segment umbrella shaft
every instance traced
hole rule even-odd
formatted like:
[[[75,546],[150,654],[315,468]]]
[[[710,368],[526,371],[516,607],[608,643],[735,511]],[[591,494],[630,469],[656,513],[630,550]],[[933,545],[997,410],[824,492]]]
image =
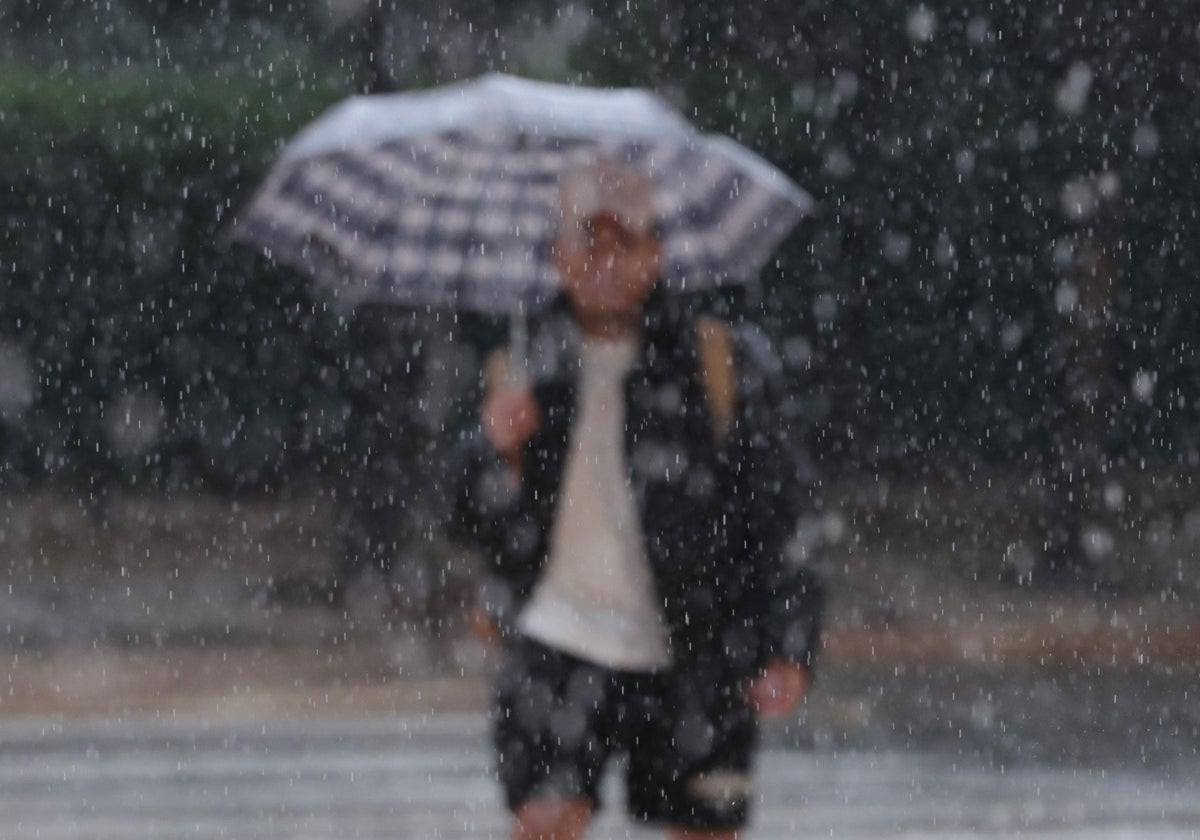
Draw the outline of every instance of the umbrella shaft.
[[[512,384],[524,384],[528,379],[528,367],[527,363],[528,345],[528,329],[527,320],[523,305],[511,316],[509,326],[509,345],[510,363],[508,369],[508,377]]]

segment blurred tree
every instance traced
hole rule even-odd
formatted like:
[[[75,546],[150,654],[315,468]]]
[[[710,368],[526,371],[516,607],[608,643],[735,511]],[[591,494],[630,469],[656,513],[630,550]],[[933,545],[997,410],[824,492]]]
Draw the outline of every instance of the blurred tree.
[[[1141,3],[1114,9],[1092,0],[1067,0],[1053,7],[979,2],[851,3],[708,0],[633,3],[350,0],[31,1],[0,6],[0,198],[7,212],[0,245],[0,462],[6,482],[63,481],[102,496],[104,486],[263,488],[300,480],[331,484],[363,451],[351,436],[380,411],[365,398],[410,355],[378,360],[357,320],[333,309],[300,277],[220,246],[220,232],[283,141],[323,107],[353,90],[385,90],[445,82],[493,69],[594,84],[649,84],[705,129],[731,134],[781,166],[819,199],[820,211],[784,248],[747,306],[778,337],[796,384],[795,432],[812,435],[827,469],[932,474],[969,482],[978,464],[1003,465],[1029,478],[1013,520],[1034,512],[1050,565],[1080,565],[1136,519],[1119,475],[1145,469],[1195,471],[1200,427],[1196,229],[1198,78],[1194,32]],[[418,313],[385,339],[395,348],[445,340],[447,328]],[[433,431],[394,436],[385,445],[421,454]],[[446,389],[444,374],[409,366],[415,389]]]

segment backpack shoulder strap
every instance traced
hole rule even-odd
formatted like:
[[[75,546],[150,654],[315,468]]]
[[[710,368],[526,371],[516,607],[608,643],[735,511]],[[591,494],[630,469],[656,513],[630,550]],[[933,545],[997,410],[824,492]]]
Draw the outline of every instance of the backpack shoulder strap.
[[[727,324],[711,316],[701,315],[696,320],[697,355],[702,384],[714,426],[714,434],[718,444],[725,445],[731,432],[736,407],[737,393],[737,378],[732,330]]]
[[[700,315],[695,322],[697,357],[701,380],[714,428],[714,436],[719,445],[725,445],[731,432],[737,403],[738,388],[733,331],[729,325],[709,315]],[[498,389],[508,379],[510,362],[506,348],[501,347],[493,351],[485,361],[485,385],[488,392]]]

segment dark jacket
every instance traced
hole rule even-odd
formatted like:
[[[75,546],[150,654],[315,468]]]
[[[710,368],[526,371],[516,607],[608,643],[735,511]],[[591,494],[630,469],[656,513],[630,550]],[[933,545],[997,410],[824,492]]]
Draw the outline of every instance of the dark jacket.
[[[780,365],[749,329],[734,332],[739,392],[732,430],[724,445],[719,445],[698,368],[695,325],[657,293],[647,306],[639,358],[626,381],[626,456],[649,561],[664,608],[676,668],[695,669],[726,685],[754,674],[769,658],[778,657],[811,667],[818,642],[821,590],[813,572],[784,554],[798,516],[807,508],[813,479],[810,461],[792,440],[775,406]],[[485,605],[502,620],[514,616],[528,597],[544,565],[570,438],[581,334],[563,303],[531,325],[530,364],[535,398],[541,408],[541,427],[525,448],[520,485],[513,484],[503,464],[478,431],[466,442],[456,470],[459,487],[452,531],[479,548],[489,560],[493,579],[483,588]]]

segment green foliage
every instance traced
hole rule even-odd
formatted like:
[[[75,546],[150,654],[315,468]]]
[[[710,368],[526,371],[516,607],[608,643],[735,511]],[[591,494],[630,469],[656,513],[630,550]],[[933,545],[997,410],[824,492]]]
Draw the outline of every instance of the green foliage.
[[[38,75],[16,66],[0,70],[0,173],[9,224],[0,232],[0,254],[9,268],[0,280],[0,337],[35,369],[36,401],[2,426],[3,453],[16,474],[53,476],[85,484],[107,476],[115,480],[161,479],[194,471],[224,479],[260,481],[288,463],[274,464],[294,423],[296,383],[257,375],[256,368],[280,346],[322,340],[321,330],[304,332],[319,317],[303,282],[256,265],[248,254],[231,252],[222,237],[233,209],[245,200],[286,137],[341,95],[340,84],[314,85],[299,77],[199,76],[135,71],[98,76]],[[229,457],[252,434],[260,451],[244,463]]]

